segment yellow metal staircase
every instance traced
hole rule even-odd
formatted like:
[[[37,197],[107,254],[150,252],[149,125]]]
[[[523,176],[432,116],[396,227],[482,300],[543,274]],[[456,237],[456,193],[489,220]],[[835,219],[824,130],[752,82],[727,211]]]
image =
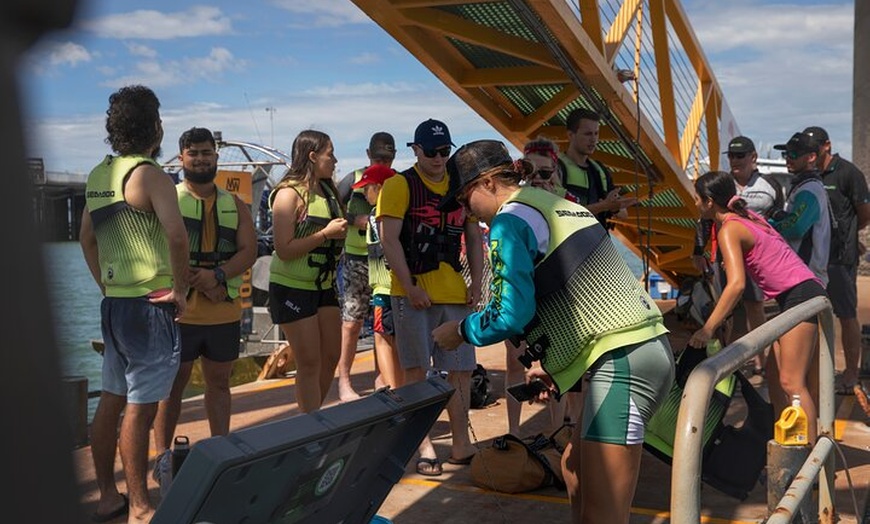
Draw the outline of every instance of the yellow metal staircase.
[[[721,145],[738,133],[718,84],[683,9],[677,0],[520,0],[491,1],[457,0],[352,0],[357,5],[517,148],[541,135],[565,146],[565,118],[574,107],[589,107],[604,115],[598,151],[592,156],[612,169],[615,183],[633,190],[641,204],[628,210],[628,216],[615,221],[615,233],[671,285],[696,272],[691,263],[696,209],[693,200],[692,180],[707,169],[719,169]],[[637,80],[620,83],[618,70],[632,71]]]

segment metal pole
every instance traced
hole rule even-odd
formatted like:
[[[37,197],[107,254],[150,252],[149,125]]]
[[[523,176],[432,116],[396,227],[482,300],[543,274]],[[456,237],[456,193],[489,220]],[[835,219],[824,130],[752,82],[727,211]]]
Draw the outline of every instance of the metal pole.
[[[870,184],[870,2],[863,0],[854,1],[853,74],[852,140],[852,161],[864,173],[866,181]],[[870,227],[859,232],[859,239],[863,241],[865,245],[870,245]],[[859,267],[863,270],[870,269],[870,262],[865,258],[859,261]]]
[[[737,369],[745,362],[803,320],[820,314],[823,338],[821,345],[820,368],[827,376],[820,377],[820,400],[819,416],[820,434],[830,434],[833,426],[833,373],[830,346],[833,323],[829,300],[824,297],[816,297],[797,307],[785,311],[700,363],[690,375],[684,388],[683,401],[679,411],[675,431],[673,470],[671,493],[671,522],[675,524],[695,524],[700,522],[701,456],[704,421],[714,386],[720,380]],[[820,510],[833,511],[833,504],[825,499],[825,488],[820,485]],[[833,486],[833,469],[826,464],[824,470],[825,482]]]
[[[274,125],[273,118],[274,114],[277,110],[274,106],[270,106],[265,108],[266,111],[269,112],[270,118],[270,147],[274,149]]]

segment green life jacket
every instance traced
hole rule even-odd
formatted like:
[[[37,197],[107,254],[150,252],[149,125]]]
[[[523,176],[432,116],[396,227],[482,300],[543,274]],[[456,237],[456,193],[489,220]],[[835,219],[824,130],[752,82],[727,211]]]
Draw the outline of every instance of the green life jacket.
[[[366,227],[361,228],[349,222],[347,235],[345,241],[344,249],[347,254],[360,257],[365,257],[367,253],[366,232]],[[348,201],[347,208],[347,213],[348,217],[353,218],[360,216],[367,216],[371,212],[372,207],[365,198],[364,188],[360,188],[353,190]],[[354,172],[354,183],[358,182],[361,178],[364,171],[363,169],[359,169]]]
[[[569,157],[563,153],[560,153],[559,158],[563,170],[564,176],[563,184],[567,190],[575,196],[580,204],[585,206],[589,204],[589,194],[590,182],[588,172],[580,167]],[[589,157],[588,162],[590,167],[594,169],[600,180],[602,190],[606,193],[608,187],[605,169],[600,165]]]
[[[522,188],[507,200],[523,203],[539,211],[549,226],[550,237],[546,255],[536,262],[534,275],[536,312],[531,322],[523,329],[528,348],[520,359],[528,368],[533,360],[541,360],[542,368],[550,375],[561,394],[571,388],[600,357],[611,350],[648,340],[667,332],[660,311],[614,246],[607,232],[588,210],[546,191],[534,188]]]
[[[172,276],[168,243],[164,229],[155,213],[138,210],[127,204],[124,195],[124,185],[130,173],[143,163],[160,167],[151,157],[135,155],[115,157],[109,155],[91,171],[88,177],[85,196],[99,250],[99,262],[101,278],[107,297],[142,297],[155,290],[172,287]]]
[[[378,294],[389,295],[391,287],[391,278],[390,271],[380,240],[377,229],[377,224],[374,211],[370,214],[367,232],[368,266],[369,284],[374,295]]]
[[[270,281],[289,287],[306,290],[319,290],[332,288],[334,284],[336,265],[344,244],[342,239],[329,239],[303,256],[290,260],[283,260],[274,253],[270,265]],[[337,196],[325,182],[319,182],[326,197],[321,196],[313,192],[308,192],[307,216],[296,224],[295,238],[303,238],[319,233],[331,220],[344,216]],[[290,185],[290,189],[296,191],[300,196],[304,194],[297,185]],[[270,209],[274,200],[277,189],[270,194],[269,201]]]
[[[202,200],[193,195],[188,189],[183,181],[176,186],[180,210],[187,230],[189,242],[189,266],[194,267],[214,268],[221,265],[231,258],[237,252],[236,239],[239,221],[238,210],[234,195],[220,188],[216,188],[217,194],[212,216],[205,218],[205,207]],[[202,244],[202,236],[204,220],[210,220],[216,222],[216,233],[215,243],[206,250]],[[238,275],[226,280],[227,296],[233,300],[239,296],[239,288],[242,283],[242,276]]]

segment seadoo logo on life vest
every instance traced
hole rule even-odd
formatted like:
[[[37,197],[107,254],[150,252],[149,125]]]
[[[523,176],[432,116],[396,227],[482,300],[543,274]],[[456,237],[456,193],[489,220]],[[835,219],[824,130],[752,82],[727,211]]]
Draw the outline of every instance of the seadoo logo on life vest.
[[[104,191],[86,191],[86,198],[112,198],[116,195],[114,190],[108,190]]]

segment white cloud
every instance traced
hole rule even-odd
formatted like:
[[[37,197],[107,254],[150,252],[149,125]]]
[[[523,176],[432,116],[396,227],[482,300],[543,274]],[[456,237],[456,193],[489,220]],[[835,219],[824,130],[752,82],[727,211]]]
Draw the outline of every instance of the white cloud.
[[[372,52],[366,52],[350,58],[350,62],[354,64],[361,65],[367,65],[376,63],[380,61],[380,55]]]
[[[479,138],[500,138],[485,121],[443,86],[414,88],[401,83],[394,86],[383,84],[379,93],[368,83],[355,90],[349,84],[327,96],[331,88],[327,86],[320,90],[324,94],[313,103],[311,95],[299,94],[281,99],[267,100],[256,99],[245,105],[230,106],[206,100],[196,104],[174,104],[171,98],[161,97],[161,111],[165,132],[163,161],[167,161],[175,154],[176,140],[182,131],[194,125],[222,131],[224,139],[272,145],[272,131],[268,114],[262,108],[273,105],[274,146],[288,152],[294,138],[302,129],[313,128],[328,133],[335,144],[339,175],[366,164],[365,150],[372,133],[383,130],[393,134],[399,149],[394,168],[403,169],[413,164],[414,159],[409,148],[403,146],[413,138],[414,130],[419,123],[429,118],[441,119],[448,125],[454,142],[459,145]],[[32,123],[31,144],[34,156],[44,156],[47,169],[85,173],[109,151],[104,142],[104,113],[99,113],[87,118],[61,118]],[[347,96],[348,91],[355,91],[358,96]]]
[[[125,44],[128,50],[131,55],[144,57],[149,58],[154,58],[157,56],[157,52],[151,47],[135,43],[129,42]]]
[[[186,10],[173,13],[165,13],[154,10],[137,10],[132,12],[109,15],[84,22],[83,28],[105,38],[130,39],[162,40],[213,35],[224,35],[232,32],[230,17],[225,16],[219,8],[202,5],[191,7]]]
[[[798,58],[796,51],[814,50],[818,51],[824,48],[851,48],[854,15],[854,6],[851,2],[840,5],[826,5],[804,6],[783,4],[775,5],[748,5],[744,2],[719,2],[691,14],[691,21],[697,35],[707,53],[724,51],[747,47],[763,51],[774,49],[788,50]]]
[[[163,63],[153,60],[143,61],[136,64],[134,73],[105,80],[101,85],[115,88],[131,84],[144,84],[154,88],[165,87],[184,84],[190,84],[196,81],[214,82],[219,80],[225,72],[243,71],[247,64],[246,60],[236,59],[228,49],[215,46],[207,56],[201,57],[187,57]]]
[[[795,132],[811,125],[820,125],[828,130],[835,148],[849,158],[851,153],[854,4],[846,1],[821,5],[772,4],[762,5],[756,0],[735,1],[730,2],[686,1],[686,11],[742,133],[763,144],[783,143]]]
[[[50,64],[54,66],[59,65],[68,65],[74,67],[81,62],[91,62],[92,56],[84,46],[71,42],[65,42],[54,47],[49,54],[48,60]]]
[[[328,97],[358,96],[359,97],[374,96],[393,95],[404,93],[414,92],[421,89],[421,85],[414,85],[404,82],[400,82],[391,84],[381,83],[369,83],[351,84],[341,83],[324,86],[318,86],[304,91],[299,94],[303,96]]]
[[[298,21],[294,21],[291,25],[296,26],[336,27],[349,24],[371,23],[371,19],[352,2],[345,0],[275,0],[271,3],[277,7],[291,12],[303,15],[309,15],[313,17],[311,23]]]
[[[56,73],[60,68],[67,67],[74,68],[82,64],[92,62],[97,55],[82,45],[74,42],[65,42],[47,41],[34,47],[31,51],[24,55],[24,62],[27,69],[38,75],[50,75]]]

